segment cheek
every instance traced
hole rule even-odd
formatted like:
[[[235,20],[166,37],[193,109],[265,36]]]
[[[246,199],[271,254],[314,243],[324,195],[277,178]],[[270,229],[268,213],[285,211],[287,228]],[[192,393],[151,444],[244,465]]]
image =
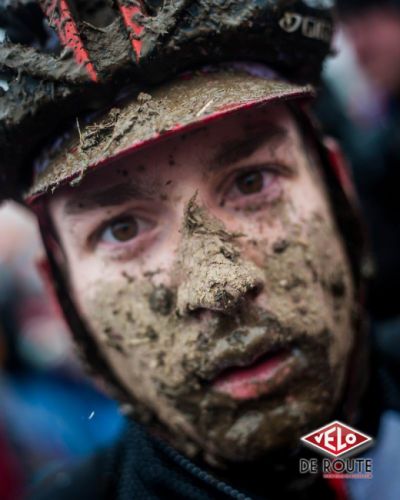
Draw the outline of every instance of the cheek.
[[[264,290],[256,299],[257,306],[274,313],[285,327],[298,331],[304,331],[308,337],[318,338],[324,330],[329,332],[329,363],[332,369],[344,364],[352,344],[353,332],[352,318],[354,299],[354,293],[349,264],[341,241],[328,213],[324,217],[314,212],[309,218],[290,222],[286,225],[281,224],[273,238],[267,237],[247,240],[244,251],[248,257],[260,268],[264,270]]]
[[[316,183],[321,183],[317,180],[303,174],[297,183],[286,186],[281,197],[277,203],[267,209],[248,215],[245,219],[236,221],[236,228],[232,224],[230,228],[245,235],[242,246],[242,252],[259,267],[266,267],[266,254],[276,255],[282,253],[280,249],[290,240],[304,240],[308,237],[305,233],[307,227],[316,214],[327,220],[331,218],[329,208],[323,195],[322,190],[317,188]],[[306,170],[302,167],[301,171]]]
[[[150,280],[138,280],[130,274],[122,271],[122,279],[118,272],[118,279],[111,279],[106,276],[91,283],[80,295],[80,303],[84,314],[90,323],[95,334],[104,347],[110,347],[124,355],[126,360],[134,361],[141,356],[148,357],[148,353],[167,346],[172,340],[171,336],[162,333],[166,328],[174,303],[173,293],[164,286],[156,287],[151,284]]]
[[[157,408],[160,397],[169,390],[173,392],[184,386],[190,391],[191,380],[185,379],[185,362],[193,351],[193,341],[199,333],[189,324],[183,333],[176,315],[176,292],[164,285],[156,285],[152,279],[136,279],[126,274],[123,279],[112,280],[102,279],[92,283],[79,298],[81,309],[96,340],[111,366],[135,399],[147,403],[150,407]]]

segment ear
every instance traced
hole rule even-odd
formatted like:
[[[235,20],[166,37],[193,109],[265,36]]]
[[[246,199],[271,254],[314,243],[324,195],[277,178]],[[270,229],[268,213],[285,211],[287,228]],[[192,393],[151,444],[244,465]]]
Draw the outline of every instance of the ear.
[[[44,286],[45,292],[50,302],[51,307],[54,311],[59,317],[64,318],[63,313],[58,301],[57,294],[55,288],[55,284],[51,270],[51,267],[46,257],[41,255],[36,261],[36,268],[39,274],[41,279]]]
[[[329,156],[329,160],[333,170],[343,189],[350,201],[358,205],[358,198],[352,176],[350,166],[338,142],[334,139],[330,137],[325,137],[323,142]]]

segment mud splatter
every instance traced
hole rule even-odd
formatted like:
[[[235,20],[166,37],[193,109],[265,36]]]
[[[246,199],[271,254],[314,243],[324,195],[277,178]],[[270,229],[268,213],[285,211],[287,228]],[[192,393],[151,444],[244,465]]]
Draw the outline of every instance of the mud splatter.
[[[72,51],[66,50],[62,59],[43,54],[32,48],[24,47],[17,45],[4,44],[0,46],[0,66],[5,68],[17,70],[22,74],[28,74],[32,77],[49,81],[62,81],[75,84],[88,82],[88,76],[84,68],[77,65],[73,57]]]
[[[151,294],[149,299],[150,307],[153,312],[161,314],[165,316],[170,313],[173,305],[173,295],[171,291],[167,288],[162,285],[155,288]]]
[[[240,235],[228,233],[219,221],[210,217],[205,210],[196,203],[195,197],[190,200],[186,211],[183,226],[183,240],[177,260],[176,271],[177,276],[186,276],[183,280],[187,285],[180,287],[177,297],[177,309],[180,315],[184,315],[189,312],[204,309],[225,312],[235,309],[248,293],[257,288],[261,275],[254,265],[243,261],[233,243]]]
[[[242,256],[244,236],[229,233],[220,221],[214,219],[193,197],[187,205],[181,232],[182,236],[173,271],[175,286],[154,284],[152,275],[133,282],[122,277],[118,282],[95,284],[91,298],[84,306],[93,332],[100,332],[105,354],[131,395],[136,417],[143,420],[190,456],[204,455],[222,463],[253,460],[276,448],[297,446],[299,436],[331,416],[340,397],[346,370],[345,362],[353,343],[352,305],[354,292],[348,263],[335,229],[325,216],[316,214],[300,223],[289,225],[279,240],[265,244],[259,239],[257,247],[262,264],[256,266]],[[271,386],[269,396],[247,401],[237,401],[210,388],[211,380],[227,368],[249,362],[265,352],[283,348],[299,354],[280,383]]]

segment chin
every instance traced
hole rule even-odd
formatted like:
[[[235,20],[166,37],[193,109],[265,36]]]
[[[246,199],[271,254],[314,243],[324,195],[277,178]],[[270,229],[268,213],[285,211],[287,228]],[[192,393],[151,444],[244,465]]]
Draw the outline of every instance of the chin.
[[[256,410],[254,409],[245,411],[229,426],[211,430],[209,434],[209,451],[225,462],[249,462],[259,460],[274,455],[291,454],[302,445],[299,438],[331,419],[332,409],[327,407],[326,401],[293,401],[288,404],[281,404],[269,411]]]

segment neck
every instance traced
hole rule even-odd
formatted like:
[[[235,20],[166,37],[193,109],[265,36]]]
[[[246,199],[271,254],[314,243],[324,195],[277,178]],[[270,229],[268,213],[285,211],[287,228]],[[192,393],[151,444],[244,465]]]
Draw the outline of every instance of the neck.
[[[254,498],[273,500],[278,498],[288,500],[310,500],[323,498],[327,500],[335,498],[326,481],[319,475],[308,475],[299,473],[299,458],[308,458],[308,451],[302,448],[301,452],[277,452],[268,457],[247,463],[232,463],[222,468],[211,467],[203,461],[197,464],[215,477]]]

